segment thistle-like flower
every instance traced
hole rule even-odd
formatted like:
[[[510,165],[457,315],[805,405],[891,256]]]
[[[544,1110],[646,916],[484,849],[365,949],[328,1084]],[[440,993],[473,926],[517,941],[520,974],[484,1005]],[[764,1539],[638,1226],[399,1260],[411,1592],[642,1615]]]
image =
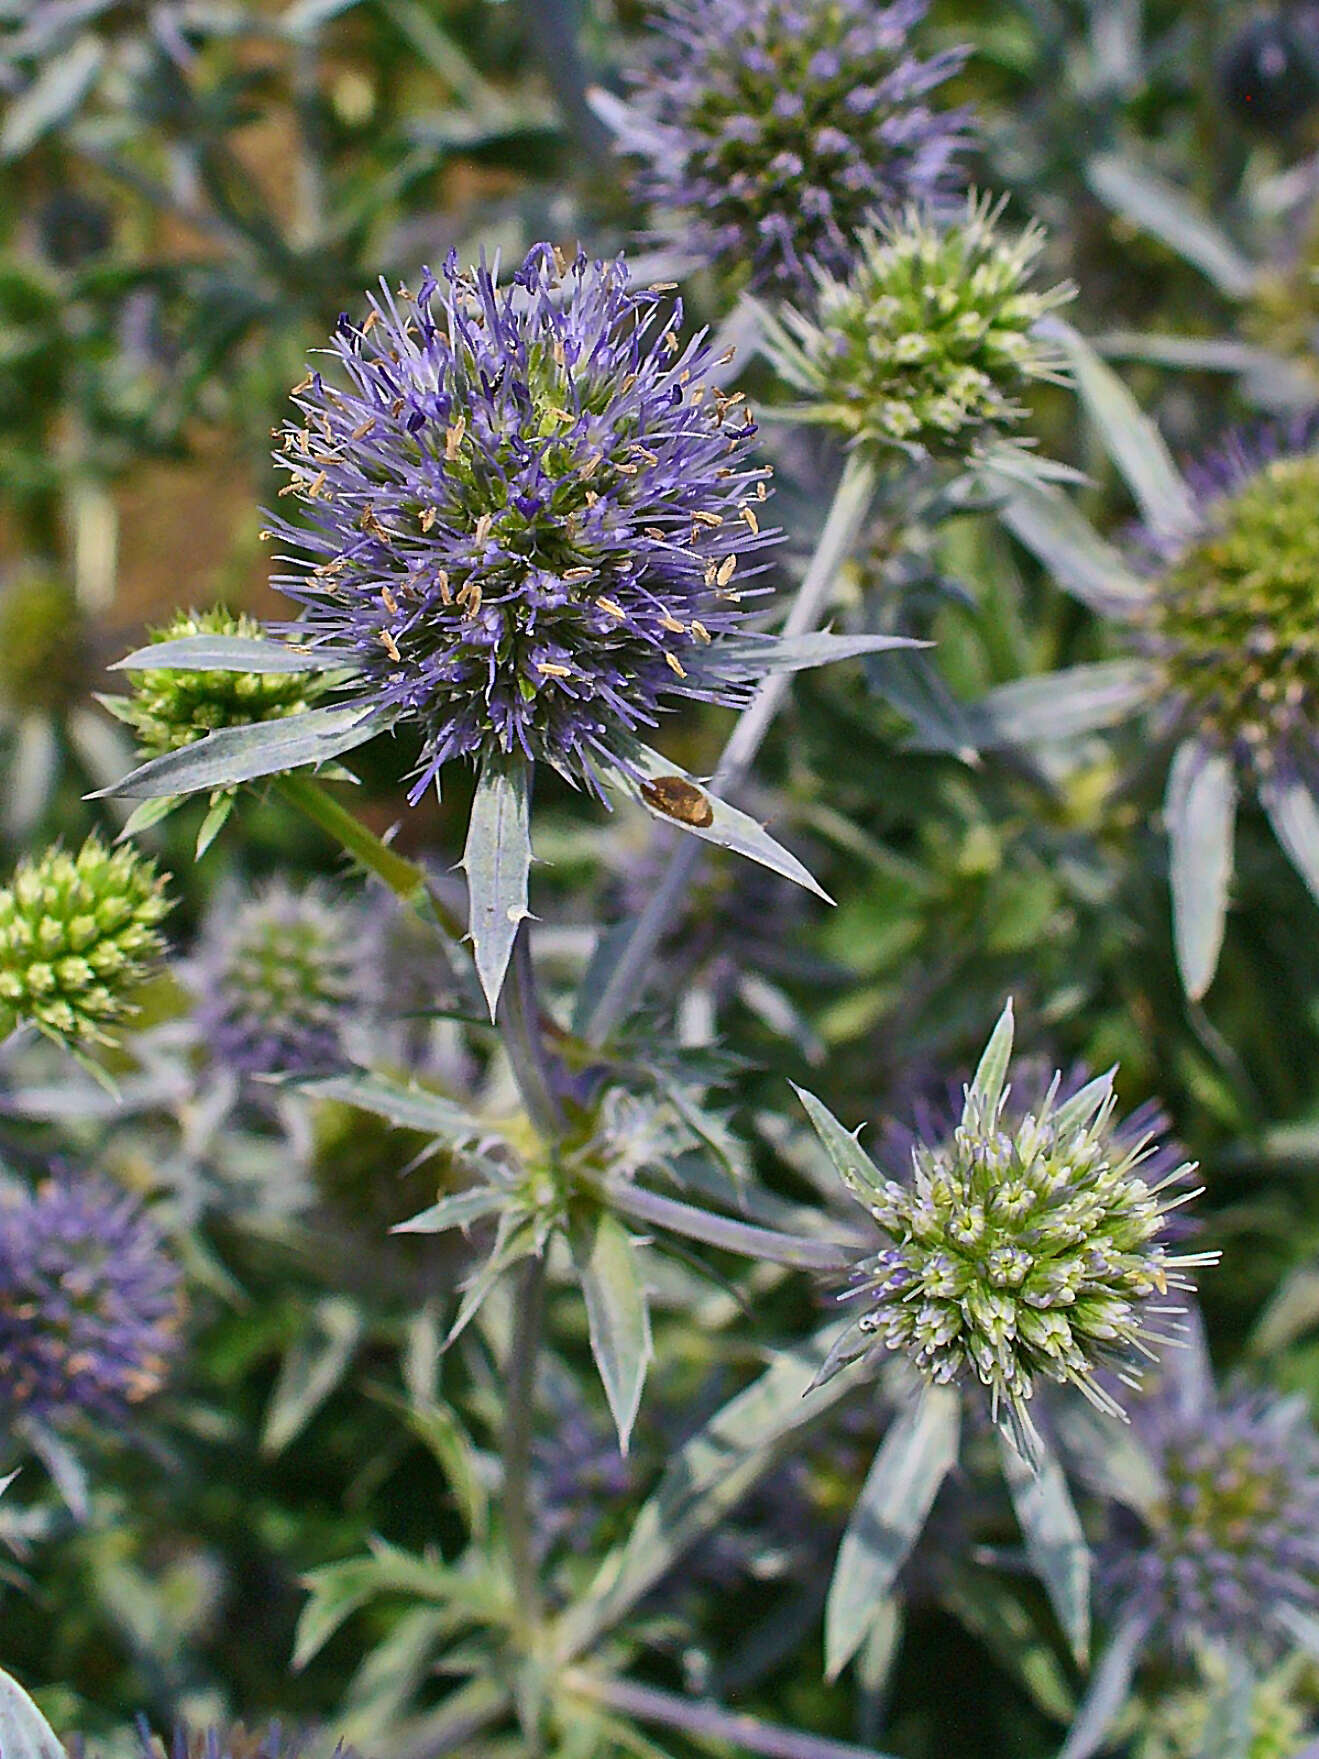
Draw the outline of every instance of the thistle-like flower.
[[[899,0],[884,6],[868,0],[663,0],[653,17],[660,36],[650,64],[630,75],[631,101],[618,115],[619,146],[641,157],[636,192],[680,223],[674,229],[700,256],[764,291],[809,292],[812,265],[843,276],[855,256],[857,231],[873,216],[935,201],[957,182],[956,156],[967,140],[967,111],[933,109],[926,99],[963,63],[965,51],[949,49],[923,60],[911,51],[910,40],[928,9],[928,0]]]
[[[50,1038],[74,1048],[115,1042],[110,1028],[129,1011],[128,992],[148,975],[165,947],[158,927],[171,907],[154,864],[126,845],[110,851],[93,835],[74,857],[57,848],[21,862],[8,885],[0,889],[0,1039],[27,1021]]]
[[[1139,1516],[1122,1509],[1098,1558],[1104,1596],[1120,1614],[1141,1619],[1149,1644],[1182,1661],[1221,1646],[1264,1666],[1280,1660],[1297,1641],[1290,1618],[1319,1616],[1319,1443],[1300,1400],[1255,1391],[1191,1402],[1169,1396],[1161,1387],[1135,1411],[1135,1433],[1153,1465],[1158,1491]]]
[[[10,1186],[0,1189],[0,1396],[11,1420],[20,1414],[55,1423],[82,1415],[106,1423],[124,1420],[131,1407],[158,1389],[175,1346],[180,1309],[179,1275],[154,1224],[131,1195],[102,1180],[58,1174],[30,1193]]]
[[[281,879],[242,899],[221,893],[204,926],[197,952],[186,968],[195,995],[194,1024],[212,1062],[241,1075],[313,1075],[342,1067],[346,1060],[344,1035],[365,1002],[361,922],[354,906],[316,883],[297,890]]]
[[[1034,222],[1014,238],[999,228],[1004,203],[972,196],[960,220],[942,226],[915,207],[861,236],[859,258],[845,278],[818,272],[816,300],[810,313],[788,306],[779,318],[765,317],[770,353],[778,373],[806,399],[794,412],[799,419],[830,426],[855,445],[882,451],[897,447],[917,456],[965,457],[1017,428],[1027,415],[1021,399],[1035,382],[1062,382],[1064,358],[1060,349],[1037,331],[1040,320],[1073,297],[1066,283],[1040,292],[1029,285],[1045,236]]]
[[[1216,1255],[1170,1253],[1166,1238],[1168,1212],[1193,1194],[1184,1188],[1192,1166],[1182,1162],[1151,1184],[1142,1173],[1155,1145],[1118,1134],[1111,1071],[1062,1101],[1056,1076],[1039,1107],[1013,1115],[1007,1077],[1014,1039],[1010,1003],[995,1027],[950,1138],[914,1144],[909,1180],[885,1177],[817,1099],[802,1095],[812,1122],[849,1189],[887,1235],[888,1245],[856,1265],[845,1298],[863,1307],[832,1353],[826,1373],[869,1351],[898,1352],[932,1385],[977,1380],[989,1391],[993,1418],[1005,1420],[1021,1452],[1034,1448],[1028,1406],[1039,1380],[1075,1385],[1102,1411],[1123,1415],[1099,1374],[1111,1369],[1125,1385],[1139,1385],[1138,1364],[1180,1311],[1175,1294],[1191,1290],[1187,1269],[1215,1261]]]
[[[248,673],[230,670],[139,670],[130,672],[131,689],[126,696],[102,698],[107,708],[132,729],[141,758],[158,756],[190,744],[217,730],[273,720],[305,712],[323,696],[326,686],[320,674],[304,672]],[[218,607],[177,612],[167,624],[150,632],[151,644],[208,636],[254,640],[263,636],[262,626],[252,617]]]

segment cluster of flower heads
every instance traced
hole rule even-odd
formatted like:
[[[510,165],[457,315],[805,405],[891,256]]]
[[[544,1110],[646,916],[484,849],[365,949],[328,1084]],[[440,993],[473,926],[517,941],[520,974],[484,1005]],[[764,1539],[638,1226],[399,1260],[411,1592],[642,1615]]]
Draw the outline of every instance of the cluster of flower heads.
[[[303,671],[248,673],[238,671],[145,669],[132,672],[127,696],[102,698],[106,707],[133,730],[141,759],[156,757],[193,743],[215,730],[286,718],[313,708],[327,687],[320,674]],[[206,636],[257,640],[264,632],[255,618],[216,607],[204,611],[181,610],[165,625],[150,632],[149,641],[153,644]]]
[[[1142,1619],[1157,1647],[1183,1660],[1222,1645],[1266,1665],[1281,1659],[1297,1641],[1288,1614],[1319,1615],[1319,1445],[1301,1401],[1258,1392],[1240,1392],[1206,1408],[1191,1408],[1160,1390],[1136,1408],[1137,1433],[1156,1467],[1160,1493],[1140,1523],[1118,1524],[1098,1559],[1103,1594],[1114,1608]]]
[[[1256,776],[1315,765],[1319,699],[1319,525],[1313,514],[1319,499],[1319,419],[1312,415],[1234,437],[1187,473],[1197,519],[1188,535],[1153,540],[1161,565],[1139,618],[1142,640],[1158,663],[1166,712],[1180,729],[1191,731]]]
[[[0,1398],[11,1418],[21,1415],[55,1423],[81,1416],[112,1422],[124,1420],[131,1407],[158,1389],[175,1346],[180,1312],[179,1274],[158,1231],[135,1198],[106,1181],[60,1173],[33,1191],[7,1186],[0,1190]]]
[[[870,218],[915,203],[930,204],[954,186],[968,127],[965,110],[931,108],[928,96],[961,66],[965,52],[951,49],[923,59],[911,51],[910,38],[928,10],[928,0],[898,0],[883,6],[869,0],[663,0],[656,12],[657,46],[649,65],[631,75],[631,102],[620,120],[620,146],[641,156],[637,193],[683,218],[682,240],[709,261],[747,276],[756,289],[806,292],[812,265],[843,275],[855,255],[857,232]]]
[[[1004,1418],[1023,1453],[1033,1448],[1028,1405],[1040,1380],[1076,1385],[1101,1410],[1121,1416],[1121,1409],[1104,1383],[1106,1369],[1127,1385],[1138,1385],[1138,1363],[1181,1312],[1175,1295],[1191,1290],[1185,1271],[1217,1257],[1169,1251],[1167,1213],[1187,1198],[1188,1163],[1146,1177],[1155,1145],[1119,1129],[1110,1072],[1062,1100],[1058,1076],[1035,1108],[1013,1107],[1006,1079],[1014,1036],[1010,1004],[996,1027],[951,1136],[914,1143],[910,1178],[902,1182],[880,1173],[818,1101],[804,1095],[814,1125],[855,1197],[866,1207],[890,1243],[855,1267],[845,1298],[863,1308],[832,1353],[826,1373],[873,1348],[898,1352],[931,1384],[977,1379],[990,1393],[994,1419]]]
[[[465,273],[451,256],[439,281],[426,271],[415,295],[383,289],[361,325],[342,317],[334,341],[340,384],[314,370],[294,392],[301,419],[286,428],[281,461],[305,510],[305,524],[277,523],[273,533],[298,553],[276,584],[305,607],[296,635],[357,664],[353,698],[385,722],[408,721],[424,740],[415,801],[449,760],[515,754],[550,763],[573,781],[597,788],[600,773],[627,766],[635,739],[675,697],[735,701],[742,686],[719,671],[719,637],[739,626],[745,566],[771,539],[760,527],[767,472],[748,459],[755,426],[742,399],[707,382],[710,359],[702,341],[680,342],[681,308],[660,289],[633,288],[624,262],[567,261],[549,245],[537,246],[505,285],[486,265]]]
[[[861,447],[960,458],[1018,427],[1026,417],[1021,399],[1033,383],[1062,381],[1064,362],[1060,348],[1037,331],[1041,319],[1073,297],[1069,284],[1039,291],[1029,285],[1045,236],[1034,223],[1012,238],[998,227],[1003,204],[973,196],[960,219],[944,226],[914,207],[859,238],[859,258],[848,275],[819,274],[813,311],[786,307],[780,319],[766,318],[772,359],[781,376],[807,399],[795,412],[801,419],[826,425]]]
[[[278,878],[246,898],[222,892],[211,910],[187,973],[196,998],[192,1019],[213,1064],[240,1075],[314,1075],[344,1066],[346,1032],[363,1007],[367,983],[363,965],[363,925],[356,907],[315,883],[298,889]]]
[[[8,885],[0,889],[0,1039],[27,1021],[48,1036],[74,1047],[114,1042],[109,1029],[129,1011],[128,993],[150,973],[165,946],[158,926],[171,908],[155,865],[127,845],[110,851],[93,835],[74,856],[57,848],[21,862]]]

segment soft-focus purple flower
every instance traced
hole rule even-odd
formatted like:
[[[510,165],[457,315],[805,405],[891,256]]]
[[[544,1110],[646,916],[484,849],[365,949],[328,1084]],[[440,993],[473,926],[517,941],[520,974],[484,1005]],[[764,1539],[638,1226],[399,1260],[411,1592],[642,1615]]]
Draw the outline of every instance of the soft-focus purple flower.
[[[962,65],[964,51],[950,49],[923,60],[908,45],[928,8],[928,0],[896,0],[885,7],[870,0],[661,0],[654,17],[661,37],[649,63],[630,76],[631,102],[620,122],[620,146],[642,156],[636,190],[660,208],[683,214],[682,241],[710,261],[744,273],[757,289],[810,293],[810,265],[844,276],[856,254],[856,233],[870,218],[937,201],[957,184],[956,154],[966,143],[968,111],[932,109],[927,97]]]
[[[179,1312],[179,1276],[159,1233],[135,1198],[107,1181],[57,1173],[32,1193],[10,1187],[0,1190],[0,1397],[11,1418],[24,1414],[54,1423],[81,1415],[103,1422],[122,1421],[131,1406],[158,1389],[175,1344]]]
[[[513,754],[550,763],[572,781],[598,789],[601,773],[627,767],[637,738],[676,697],[730,703],[746,694],[745,673],[720,674],[719,638],[740,625],[742,566],[771,540],[757,517],[767,474],[747,457],[755,426],[741,401],[704,382],[709,360],[703,341],[680,342],[681,308],[660,290],[632,288],[624,262],[566,261],[548,245],[538,245],[505,286],[487,266],[463,273],[452,256],[440,281],[426,271],[415,296],[383,287],[361,326],[342,316],[334,341],[338,383],[314,370],[294,394],[302,417],[286,429],[282,462],[306,511],[306,525],[277,524],[275,535],[299,552],[275,583],[304,606],[298,639],[349,651],[359,669],[351,699],[419,732],[424,742],[414,801],[449,760]]]
[[[142,1759],[200,1759],[299,1759],[305,1748],[305,1743],[277,1720],[250,1730],[240,1722],[222,1727],[193,1728],[183,1723],[175,1724],[169,1744],[151,1735],[145,1723],[139,1724],[139,1742]],[[355,1749],[339,1744],[334,1751],[334,1759],[356,1759]]]
[[[213,1063],[241,1075],[313,1075],[342,1067],[346,1063],[345,1033],[367,1004],[363,926],[356,906],[316,883],[297,889],[281,878],[246,897],[223,891],[211,910],[186,975],[196,997],[193,1018],[199,1037]]]
[[[1169,1396],[1161,1387],[1133,1412],[1136,1434],[1157,1470],[1159,1494],[1142,1518],[1122,1509],[1098,1558],[1102,1595],[1116,1612],[1145,1620],[1150,1644],[1183,1660],[1207,1646],[1227,1645],[1267,1665],[1296,1643],[1288,1615],[1319,1616],[1319,1443],[1300,1400],[1254,1391],[1190,1401]]]

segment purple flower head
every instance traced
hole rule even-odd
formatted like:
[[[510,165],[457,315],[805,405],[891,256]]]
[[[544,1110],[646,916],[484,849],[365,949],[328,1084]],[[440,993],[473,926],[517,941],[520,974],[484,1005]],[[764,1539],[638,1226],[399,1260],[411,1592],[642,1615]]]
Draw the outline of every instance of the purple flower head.
[[[1295,1645],[1287,1614],[1319,1615],[1319,1443],[1299,1400],[1248,1391],[1191,1405],[1170,1396],[1162,1386],[1133,1413],[1137,1434],[1157,1469],[1160,1491],[1142,1519],[1120,1510],[1098,1560],[1101,1591],[1112,1608],[1149,1619],[1150,1641],[1175,1657],[1186,1658],[1209,1646],[1229,1646],[1268,1666]]]
[[[216,1759],[300,1759],[304,1743],[276,1720],[251,1730],[239,1723],[222,1727],[192,1728],[183,1723],[176,1724],[168,1744],[152,1736],[144,1723],[139,1725],[140,1759]],[[334,1759],[357,1759],[356,1750],[340,1744],[334,1749]]]
[[[755,289],[810,293],[810,265],[844,276],[856,254],[855,234],[870,218],[937,202],[958,182],[955,158],[967,139],[968,111],[932,109],[927,96],[961,66],[965,52],[951,49],[922,60],[908,49],[909,38],[928,10],[928,0],[896,0],[885,7],[868,0],[660,0],[655,16],[662,40],[649,65],[631,75],[632,98],[619,143],[643,158],[636,189],[643,197],[689,218],[684,239],[709,261],[746,272]]]
[[[1186,471],[1194,519],[1181,537],[1141,530],[1141,548],[1154,562],[1151,597],[1140,618],[1140,641],[1158,664],[1163,716],[1180,731],[1229,756],[1238,769],[1259,782],[1276,773],[1315,772],[1319,761],[1319,639],[1315,639],[1319,612],[1319,530],[1312,514],[1319,492],[1319,411],[1235,433]]]
[[[710,359],[702,340],[680,342],[681,308],[658,289],[632,288],[624,262],[571,261],[540,244],[505,285],[486,264],[464,273],[451,256],[439,281],[426,270],[415,296],[382,288],[362,325],[342,317],[332,347],[337,373],[311,372],[294,394],[301,418],[287,427],[280,461],[306,511],[305,525],[276,524],[275,534],[297,552],[276,584],[304,607],[298,639],[352,653],[359,668],[352,699],[422,735],[414,802],[450,759],[514,756],[550,763],[572,781],[599,790],[601,773],[628,767],[638,737],[676,697],[732,703],[746,694],[745,677],[720,672],[719,638],[739,626],[745,565],[772,540],[757,516],[768,473],[748,458],[755,425],[741,401],[704,382]]]
[[[80,1416],[111,1423],[125,1419],[131,1406],[159,1388],[175,1345],[180,1306],[178,1271],[168,1257],[160,1234],[133,1197],[107,1181],[56,1173],[33,1193],[10,1187],[0,1191],[0,1396],[11,1418],[23,1414],[54,1423]]]
[[[355,907],[314,883],[299,890],[278,879],[247,897],[221,894],[210,914],[187,974],[196,996],[194,1023],[213,1063],[242,1075],[306,1075],[329,1072],[346,1064],[344,1032],[366,1004],[363,928]]]

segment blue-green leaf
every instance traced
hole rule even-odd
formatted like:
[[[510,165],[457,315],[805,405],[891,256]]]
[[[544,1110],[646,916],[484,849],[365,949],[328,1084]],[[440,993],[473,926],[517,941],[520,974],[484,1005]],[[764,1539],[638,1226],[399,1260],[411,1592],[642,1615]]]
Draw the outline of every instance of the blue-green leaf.
[[[1275,834],[1284,851],[1314,897],[1319,901],[1319,804],[1310,785],[1298,776],[1275,775],[1260,783],[1260,796]]]
[[[812,1093],[793,1084],[794,1090],[806,1111],[811,1123],[847,1189],[864,1207],[883,1197],[886,1183],[883,1175],[861,1148],[857,1140]]]
[[[224,788],[311,764],[318,765],[367,742],[387,724],[374,709],[357,705],[319,708],[267,722],[220,729],[191,744],[152,759],[94,797],[121,795],[150,798]]]
[[[520,924],[528,915],[528,890],[531,861],[529,776],[525,759],[487,759],[477,782],[462,863],[469,888],[469,927],[479,979],[493,1020]]]
[[[46,134],[68,120],[79,107],[100,73],[106,50],[96,36],[89,32],[78,36],[68,49],[46,61],[31,84],[9,103],[0,136],[0,159],[12,159],[26,152]]]
[[[1127,616],[1149,598],[1149,587],[1134,574],[1116,549],[1101,538],[1067,495],[1051,484],[1016,482],[1011,484],[998,516],[1010,531],[1048,568],[1060,585],[1101,616]]]
[[[1084,1667],[1088,1660],[1090,1636],[1090,1553],[1058,1456],[1042,1441],[1032,1470],[1002,1433],[998,1430],[999,1451],[1004,1474],[1022,1530],[1028,1558],[1044,1586],[1078,1666]]]
[[[699,669],[727,678],[753,681],[772,673],[795,672],[873,653],[899,649],[927,648],[933,644],[922,640],[879,633],[835,634],[828,631],[789,636],[755,635],[723,639],[712,646]]]
[[[279,1454],[304,1430],[311,1419],[344,1379],[363,1335],[363,1320],[355,1304],[344,1297],[328,1296],[317,1302],[313,1315],[314,1333],[294,1343],[285,1356],[267,1409],[261,1441],[262,1451],[271,1456]]]
[[[965,708],[973,742],[981,749],[1067,738],[1114,725],[1130,717],[1149,702],[1157,678],[1153,667],[1141,660],[1121,660],[1074,666],[1061,672],[1022,679],[996,688]]]
[[[1103,1747],[1109,1730],[1126,1703],[1137,1659],[1146,1635],[1147,1626],[1141,1618],[1129,1617],[1120,1624],[1094,1671],[1058,1759],[1088,1759]]]
[[[258,674],[289,673],[358,667],[358,657],[350,650],[299,647],[272,639],[210,635],[197,635],[149,643],[112,664],[110,670],[172,670],[229,671]]]
[[[835,1679],[864,1641],[924,1525],[944,1477],[956,1462],[960,1431],[961,1394],[955,1387],[931,1386],[893,1422],[879,1450],[844,1533],[828,1595],[825,1618],[825,1677]]]
[[[639,1408],[646,1372],[653,1353],[647,1297],[636,1245],[630,1234],[608,1210],[574,1213],[569,1231],[572,1254],[585,1301],[591,1347],[618,1434],[620,1449],[625,1455]]]
[[[0,1669],[0,1754],[5,1759],[66,1759],[64,1748],[31,1698],[9,1674]]]
[[[1188,262],[1202,271],[1222,293],[1233,299],[1248,299],[1254,288],[1257,272],[1210,216],[1195,206],[1186,191],[1116,153],[1095,154],[1086,167],[1086,178],[1095,194],[1119,215],[1153,235]]]
[[[983,1118],[990,1118],[995,1114],[1001,1100],[1014,1044],[1014,1019],[1012,999],[1008,998],[981,1057],[967,1095],[964,1116],[976,1115]]]
[[[1202,997],[1213,979],[1224,936],[1233,864],[1233,841],[1236,807],[1236,782],[1230,758],[1190,739],[1176,749],[1170,768],[1165,801],[1165,819],[1169,838],[1174,940],[1178,966],[1187,995],[1195,1001]]]
[[[465,1229],[475,1222],[498,1212],[507,1206],[508,1195],[494,1187],[480,1186],[469,1190],[449,1194],[441,1198],[433,1205],[407,1220],[394,1225],[390,1232],[401,1234],[426,1234],[444,1232],[456,1227]]]
[[[451,1100],[421,1088],[369,1072],[354,1072],[300,1083],[301,1090],[313,1096],[346,1104],[383,1118],[397,1127],[424,1133],[455,1147],[473,1142],[484,1133],[481,1122]]]

